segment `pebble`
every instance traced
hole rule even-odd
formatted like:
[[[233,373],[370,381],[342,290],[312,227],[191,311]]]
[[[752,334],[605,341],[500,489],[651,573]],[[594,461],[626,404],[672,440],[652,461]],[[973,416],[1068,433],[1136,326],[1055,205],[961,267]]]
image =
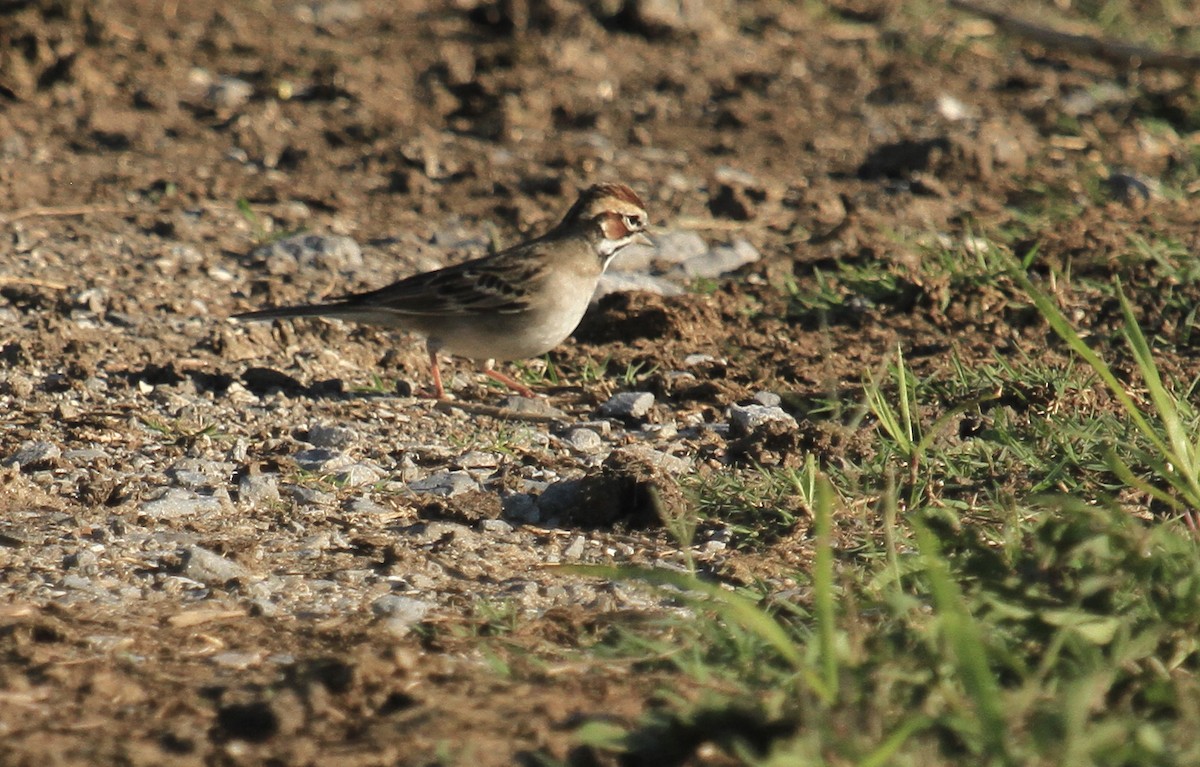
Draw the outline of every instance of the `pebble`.
[[[371,464],[361,462],[352,464],[339,471],[336,475],[336,479],[340,484],[351,487],[355,487],[376,483],[384,477],[383,471]]]
[[[715,246],[704,254],[683,262],[672,269],[672,273],[685,281],[699,278],[713,278],[736,270],[748,264],[761,260],[761,252],[746,240],[737,238],[731,245]]]
[[[64,451],[62,457],[67,461],[75,465],[86,464],[90,464],[100,461],[106,461],[111,460],[109,453],[104,450],[96,448],[81,448]]]
[[[315,448],[301,451],[295,455],[295,461],[304,470],[316,472],[331,472],[343,469],[355,463],[350,456],[342,452],[325,448]]]
[[[479,489],[479,483],[464,471],[450,471],[448,472],[440,472],[409,484],[409,489],[415,492],[451,497]]]
[[[183,561],[182,573],[186,577],[209,586],[222,585],[232,580],[244,578],[249,573],[243,566],[201,546],[193,545],[182,548],[179,553]]]
[[[597,432],[587,428],[573,428],[565,435],[564,440],[573,450],[585,454],[592,454],[601,450],[604,445],[603,439]]]
[[[493,453],[478,450],[465,453],[453,461],[453,465],[463,469],[482,468],[496,468],[499,464],[499,458]]]
[[[11,456],[4,461],[4,465],[14,465],[23,468],[40,464],[53,460],[61,456],[61,450],[51,442],[39,440],[23,442]]]
[[[583,556],[586,546],[586,538],[582,535],[577,535],[565,549],[562,554],[562,559],[568,561],[577,561]]]
[[[753,405],[734,405],[729,408],[729,415],[733,433],[737,435],[747,435],[763,424],[769,421],[778,421],[785,422],[794,427],[797,425],[795,419],[779,406]]]
[[[280,501],[280,495],[276,475],[256,473],[243,475],[239,481],[238,488],[239,498],[242,502],[257,506],[275,503]]]
[[[654,236],[656,260],[676,264],[683,263],[696,258],[704,256],[709,250],[707,243],[696,231],[678,230],[659,234]]]
[[[754,395],[753,399],[759,404],[766,407],[780,407],[782,400],[781,396],[775,393],[767,391],[759,391]]]
[[[160,519],[165,519],[219,512],[221,508],[220,500],[216,497],[200,495],[193,491],[181,488],[169,488],[157,498],[143,502],[139,507],[139,514]]]
[[[608,294],[622,292],[646,292],[664,296],[677,296],[685,293],[685,289],[676,282],[664,277],[640,273],[627,273],[606,271],[599,282],[591,299],[593,303]]]
[[[507,522],[501,519],[484,519],[479,524],[481,530],[485,532],[496,534],[504,534],[513,532],[513,526]]]
[[[502,401],[501,408],[514,413],[525,415],[542,416],[554,418],[565,418],[566,414],[561,410],[555,407],[543,398],[532,398],[515,395],[510,395]]]
[[[356,498],[349,501],[345,507],[348,512],[359,514],[386,514],[392,510],[367,498]]]
[[[311,427],[307,435],[307,441],[316,447],[323,448],[338,449],[343,448],[357,441],[359,436],[354,429],[348,427],[328,424],[318,424]]]
[[[675,456],[643,443],[635,443],[616,449],[611,457],[619,460],[624,457],[632,457],[644,461],[669,474],[675,475],[689,472],[693,466],[693,459]]]
[[[427,601],[396,594],[386,594],[372,601],[371,608],[372,612],[378,617],[399,618],[406,620],[410,625],[420,622],[434,606]]]
[[[605,416],[618,418],[639,419],[645,416],[653,406],[655,401],[654,395],[649,392],[621,392],[614,395],[600,407],[600,413]]]
[[[360,247],[352,238],[338,235],[300,234],[269,243],[253,250],[249,257],[253,263],[262,264],[270,274],[289,274],[301,270],[318,270],[324,272],[347,272],[363,266],[363,259]]]
[[[333,494],[309,487],[298,485],[287,486],[287,490],[294,500],[298,503],[306,505],[328,505],[333,503],[336,499]]]

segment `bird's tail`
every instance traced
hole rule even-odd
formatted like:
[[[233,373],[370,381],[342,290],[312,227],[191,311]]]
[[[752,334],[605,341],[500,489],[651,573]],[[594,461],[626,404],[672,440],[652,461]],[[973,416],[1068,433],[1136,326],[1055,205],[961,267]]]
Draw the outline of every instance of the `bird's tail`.
[[[279,319],[309,317],[324,317],[350,319],[355,312],[348,304],[331,303],[329,304],[318,304],[275,307],[232,315],[233,319],[246,322],[265,321]]]

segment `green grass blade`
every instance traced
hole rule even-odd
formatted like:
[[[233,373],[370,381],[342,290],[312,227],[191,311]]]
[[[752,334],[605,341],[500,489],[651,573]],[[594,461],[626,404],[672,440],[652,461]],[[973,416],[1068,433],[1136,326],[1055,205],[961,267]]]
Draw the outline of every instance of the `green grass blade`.
[[[833,490],[828,480],[822,476],[817,487],[817,500],[814,511],[815,535],[815,556],[813,568],[814,606],[815,619],[817,623],[821,673],[825,689],[831,699],[836,699],[838,686],[838,666],[836,640],[836,622],[833,575],[832,502]]]
[[[967,608],[961,593],[941,555],[936,538],[925,526],[914,521],[914,528],[921,556],[930,585],[936,609],[965,690],[973,702],[978,717],[985,746],[992,756],[1000,757],[1009,762],[1006,744],[1007,728],[1003,716],[999,685],[989,666],[980,628]]]

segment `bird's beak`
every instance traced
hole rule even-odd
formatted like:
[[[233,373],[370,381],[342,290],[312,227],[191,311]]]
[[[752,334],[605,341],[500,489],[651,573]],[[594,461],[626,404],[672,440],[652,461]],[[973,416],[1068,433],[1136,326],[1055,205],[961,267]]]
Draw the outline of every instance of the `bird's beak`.
[[[649,235],[644,232],[638,232],[632,239],[630,242],[650,247],[655,247],[655,242]]]

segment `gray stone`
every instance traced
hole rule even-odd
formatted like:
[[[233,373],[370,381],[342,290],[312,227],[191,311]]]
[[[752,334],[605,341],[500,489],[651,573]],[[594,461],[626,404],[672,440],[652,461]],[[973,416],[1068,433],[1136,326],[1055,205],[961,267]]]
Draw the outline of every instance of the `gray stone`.
[[[220,500],[211,496],[202,496],[193,491],[180,488],[170,488],[156,498],[142,503],[138,509],[140,514],[159,519],[165,519],[219,512],[221,508]]]
[[[682,474],[690,471],[693,466],[693,460],[689,458],[678,457],[657,449],[648,444],[642,443],[634,443],[615,450],[609,457],[617,460],[622,459],[635,458],[650,464],[654,467],[672,475]]]
[[[586,538],[582,535],[577,535],[565,549],[562,554],[562,559],[566,561],[577,561],[583,556],[586,546]]]
[[[675,296],[682,295],[685,291],[683,287],[676,282],[666,278],[648,274],[630,272],[626,273],[606,271],[599,282],[596,290],[591,299],[594,302],[611,293],[624,292],[646,292],[666,296]]]
[[[292,485],[285,488],[296,502],[306,505],[328,505],[334,503],[336,498],[333,494],[310,487],[299,485]]]
[[[423,620],[434,605],[423,600],[396,594],[385,594],[372,602],[371,607],[373,613],[380,618],[398,619],[406,622],[410,627]]]
[[[561,410],[555,407],[543,398],[537,397],[532,398],[515,395],[510,395],[502,401],[501,408],[515,414],[554,418],[565,418],[566,414]]]
[[[686,280],[701,278],[714,278],[736,270],[748,264],[761,260],[761,253],[745,239],[736,239],[733,244],[715,246],[703,255],[692,258],[672,268],[672,274]]]
[[[362,514],[386,514],[391,512],[391,509],[367,498],[356,498],[348,501],[345,507],[348,512]]]
[[[769,421],[778,421],[786,423],[793,427],[797,426],[795,419],[781,408],[776,406],[754,405],[734,405],[729,408],[729,415],[733,434],[738,435],[745,435],[751,433],[756,428]]]
[[[708,252],[709,248],[702,236],[693,231],[676,231],[654,236],[658,261],[675,264],[683,263],[702,256]]]
[[[567,433],[564,440],[573,450],[585,454],[591,454],[600,451],[604,445],[602,437],[596,432],[587,428],[574,428]]]
[[[782,401],[781,396],[773,392],[765,391],[759,391],[754,396],[754,400],[759,404],[768,407],[779,407]]]
[[[362,266],[363,259],[360,247],[353,239],[344,236],[312,234],[301,234],[281,239],[260,247],[251,252],[250,260],[265,267],[271,274],[287,274],[302,270],[316,270],[324,272],[349,272]]]
[[[479,489],[479,483],[464,471],[452,471],[448,472],[441,472],[409,484],[409,488],[414,492],[425,493],[450,497]]]
[[[238,488],[239,498],[242,502],[254,505],[267,505],[281,501],[275,474],[244,474],[239,481]]]
[[[513,529],[512,525],[501,519],[484,519],[479,524],[481,530],[485,532],[499,534],[511,533]]]
[[[347,427],[328,424],[319,424],[310,428],[307,437],[308,442],[319,448],[325,448],[338,449],[343,448],[357,441],[358,435],[354,429]]]
[[[55,444],[42,440],[33,440],[22,443],[12,455],[4,461],[4,465],[15,465],[21,467],[33,466],[51,461],[61,456],[61,451]]]
[[[326,473],[346,468],[356,462],[348,455],[339,451],[322,448],[315,448],[301,451],[295,455],[296,462],[303,470]]]
[[[605,416],[620,418],[638,419],[643,417],[649,412],[655,401],[654,395],[649,392],[621,392],[614,395],[600,407],[600,413]]]
[[[198,489],[210,486],[212,482],[209,476],[201,472],[184,469],[177,469],[173,468],[167,470],[166,474],[170,478],[180,487],[194,489]]]
[[[79,448],[65,451],[62,456],[67,461],[75,465],[91,464],[100,461],[109,460],[111,457],[108,452],[97,448]]]
[[[209,586],[222,585],[232,580],[243,578],[249,573],[243,566],[196,544],[182,548],[179,553],[182,559],[182,573],[186,577]]]
[[[371,464],[359,462],[349,465],[337,473],[336,478],[339,483],[346,486],[353,487],[372,484],[382,479],[384,475],[379,468]]]

